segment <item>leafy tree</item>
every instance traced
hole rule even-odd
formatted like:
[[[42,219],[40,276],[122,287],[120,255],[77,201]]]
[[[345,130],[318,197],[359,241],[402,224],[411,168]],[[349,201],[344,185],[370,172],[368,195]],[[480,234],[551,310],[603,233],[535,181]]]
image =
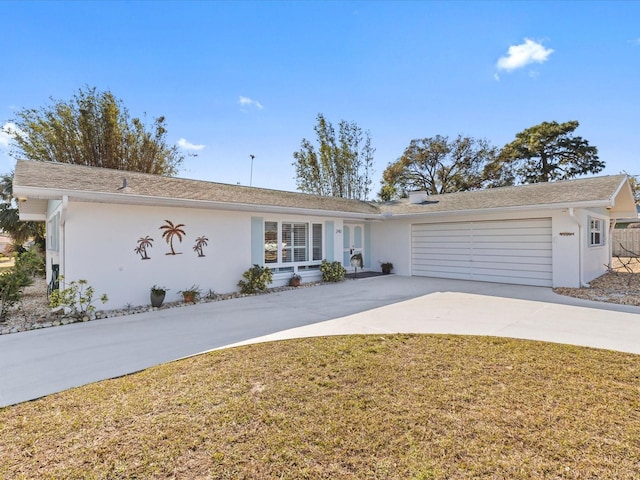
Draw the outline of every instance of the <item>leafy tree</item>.
[[[380,200],[389,200],[398,195],[405,195],[412,190],[423,190],[431,194],[439,194],[478,189],[490,186],[496,186],[502,182],[499,175],[499,169],[495,163],[498,151],[486,141],[460,135],[452,140],[445,136],[436,135],[435,137],[412,140],[398,160],[389,164],[383,173],[382,189],[379,194]]]
[[[16,128],[11,131],[15,150],[10,154],[17,158],[94,166],[123,170],[166,175],[175,175],[184,158],[178,151],[176,145],[169,147],[166,142],[165,117],[155,118],[150,129],[138,118],[130,118],[128,111],[121,102],[109,91],[99,92],[95,88],[81,87],[70,101],[52,100],[53,104],[39,109],[22,109],[12,121]]]
[[[12,237],[14,243],[21,244],[31,239],[44,251],[46,244],[45,229],[44,222],[39,222],[31,221],[23,222],[19,220],[19,214],[13,198],[12,181],[13,183],[13,172],[0,176],[0,229]]]
[[[387,184],[383,184],[380,191],[379,190],[378,196],[379,200],[384,201],[382,202],[390,201],[397,197],[398,195],[396,187],[392,185]]]
[[[293,154],[295,161],[297,187],[301,192],[354,199],[366,200],[371,190],[371,175],[373,171],[373,155],[375,150],[371,145],[371,140],[368,132],[364,132],[355,122],[340,121],[337,134],[332,125],[322,114],[318,114],[315,128],[318,144],[317,149],[308,139],[303,139],[301,143],[301,149]]]
[[[518,183],[533,183],[569,179],[581,175],[600,172],[604,169],[605,163],[599,160],[596,147],[589,145],[588,141],[579,136],[574,136],[573,133],[579,125],[579,121],[571,121],[560,123],[554,121],[542,123],[524,130],[516,135],[516,139],[504,147],[500,156],[500,163],[508,170],[512,172],[515,179]]]
[[[640,175],[632,175],[625,171],[621,172],[628,176],[631,186],[636,204],[640,206]]]

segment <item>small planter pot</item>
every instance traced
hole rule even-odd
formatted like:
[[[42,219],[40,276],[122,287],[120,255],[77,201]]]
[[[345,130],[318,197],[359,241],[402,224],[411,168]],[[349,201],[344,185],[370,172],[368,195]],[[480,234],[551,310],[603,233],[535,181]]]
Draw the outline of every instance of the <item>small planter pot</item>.
[[[185,303],[195,303],[195,293],[183,293],[183,299]]]
[[[301,279],[299,278],[291,278],[289,282],[289,286],[295,287],[299,287],[301,284]]]
[[[159,308],[162,304],[165,298],[166,293],[165,292],[161,293],[153,293],[153,291],[150,295],[150,299],[152,307],[157,308]]]

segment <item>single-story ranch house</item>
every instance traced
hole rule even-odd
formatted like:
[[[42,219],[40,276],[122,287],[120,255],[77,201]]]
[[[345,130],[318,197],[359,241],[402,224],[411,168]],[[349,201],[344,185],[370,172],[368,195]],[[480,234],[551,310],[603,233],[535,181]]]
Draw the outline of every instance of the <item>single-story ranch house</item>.
[[[194,284],[221,293],[235,291],[243,273],[254,264],[268,266],[274,271],[274,285],[284,285],[295,271],[307,282],[322,278],[318,267],[323,259],[342,262],[349,269],[351,255],[362,253],[365,269],[380,270],[380,262],[392,262],[396,274],[531,285],[578,287],[603,274],[611,258],[610,234],[617,218],[629,217],[636,212],[631,187],[624,174],[430,196],[422,192],[412,193],[409,198],[387,203],[377,203],[57,163],[30,161],[17,161],[13,186],[22,220],[47,221],[47,274],[50,278],[55,267],[68,280],[86,279],[99,292],[109,294],[108,309],[149,303],[149,290],[154,284],[170,288],[168,301],[179,299],[178,292]]]

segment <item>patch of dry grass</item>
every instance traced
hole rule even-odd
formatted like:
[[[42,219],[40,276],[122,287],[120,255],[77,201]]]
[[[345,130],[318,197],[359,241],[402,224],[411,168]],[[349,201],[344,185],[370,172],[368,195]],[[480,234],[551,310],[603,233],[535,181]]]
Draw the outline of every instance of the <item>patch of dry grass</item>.
[[[192,478],[237,479],[283,478],[290,479],[393,479],[496,478],[628,479],[640,477],[640,356],[614,352],[509,339],[447,336],[398,335],[390,336],[354,336],[291,340],[214,352],[0,410],[0,478]]]
[[[1,256],[0,259],[0,272],[6,271],[7,270],[13,267],[15,263],[15,258],[12,256]]]

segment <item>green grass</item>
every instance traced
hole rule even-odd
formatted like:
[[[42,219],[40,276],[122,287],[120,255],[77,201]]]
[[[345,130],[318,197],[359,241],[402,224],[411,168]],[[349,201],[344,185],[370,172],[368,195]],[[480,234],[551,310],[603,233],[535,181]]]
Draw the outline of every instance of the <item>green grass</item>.
[[[571,346],[496,338],[451,336],[397,335],[389,336],[356,336],[293,340],[218,351],[0,410],[0,478],[59,478],[366,479],[454,479],[489,478],[627,479],[640,478],[640,356]]]

